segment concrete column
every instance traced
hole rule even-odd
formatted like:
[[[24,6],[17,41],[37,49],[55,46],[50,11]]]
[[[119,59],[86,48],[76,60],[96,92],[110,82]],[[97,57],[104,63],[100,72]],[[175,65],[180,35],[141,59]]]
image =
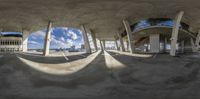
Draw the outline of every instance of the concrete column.
[[[164,39],[164,52],[168,51],[167,50],[167,45],[168,41],[166,36]]]
[[[190,38],[192,50],[193,52],[197,52],[198,51],[198,47],[195,46],[195,43],[193,39],[194,38]]]
[[[123,52],[125,52],[125,49],[122,37],[119,32],[117,32],[118,38],[119,36],[120,46],[120,50]]]
[[[185,43],[183,39],[181,42],[181,53],[184,53],[185,45]]]
[[[200,29],[198,32],[198,36],[197,34],[195,45],[199,48],[200,48],[200,43],[199,45],[200,41]]]
[[[128,52],[130,48],[129,47],[129,41],[126,41],[127,46],[127,50]]]
[[[103,49],[106,50],[106,41],[104,40],[102,41]]]
[[[88,37],[87,34],[87,32],[84,25],[81,25],[81,29],[83,34],[84,41],[86,52],[87,53],[91,53],[91,50]]]
[[[129,52],[132,53],[134,52],[134,44],[132,44],[133,40],[132,32],[131,29],[130,25],[127,20],[123,20],[123,23],[126,30],[128,39],[128,43],[129,47],[127,48],[131,51]]]
[[[28,50],[28,35],[29,35],[28,31],[23,30],[25,31],[23,31],[22,42],[22,50],[23,52],[27,52]],[[15,40],[15,44],[16,46],[16,42]]]
[[[160,35],[158,34],[150,34],[150,52],[155,53],[159,53],[160,51]]]
[[[45,56],[49,55],[50,44],[51,38],[52,24],[52,23],[50,20],[48,23],[46,34],[45,36],[44,47],[43,55]]]
[[[176,46],[178,38],[178,34],[181,21],[182,18],[184,13],[182,10],[181,12],[179,12],[174,21],[174,24],[172,32],[171,41],[171,46],[170,55],[172,56],[176,56]]]
[[[116,48],[118,51],[119,49],[119,48],[117,40],[115,40]]]
[[[99,40],[100,46],[102,51],[103,49],[104,51],[103,45],[101,40]]]
[[[94,32],[90,31],[91,33],[92,38],[95,50],[98,51],[96,38],[96,34]]]

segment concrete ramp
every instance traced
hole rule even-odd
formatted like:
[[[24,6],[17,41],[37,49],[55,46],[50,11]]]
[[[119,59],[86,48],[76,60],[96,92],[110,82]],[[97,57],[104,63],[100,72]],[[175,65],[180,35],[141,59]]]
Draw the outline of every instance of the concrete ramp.
[[[29,66],[34,69],[45,73],[57,75],[68,75],[76,72],[79,71],[84,68],[90,63],[99,55],[100,51],[95,53],[94,53],[85,58],[70,62],[67,62],[67,59],[66,62],[66,63],[55,64],[45,63],[41,63],[35,62],[31,60],[26,59],[22,57],[20,57],[20,55],[17,56],[20,60],[28,66]],[[62,56],[65,58],[66,59],[66,56]]]

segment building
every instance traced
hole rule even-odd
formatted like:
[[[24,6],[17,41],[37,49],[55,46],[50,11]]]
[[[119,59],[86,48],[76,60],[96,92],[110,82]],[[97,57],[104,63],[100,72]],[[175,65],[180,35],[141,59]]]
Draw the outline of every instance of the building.
[[[22,51],[22,35],[16,34],[1,34],[0,39],[0,51],[3,52],[11,52]]]

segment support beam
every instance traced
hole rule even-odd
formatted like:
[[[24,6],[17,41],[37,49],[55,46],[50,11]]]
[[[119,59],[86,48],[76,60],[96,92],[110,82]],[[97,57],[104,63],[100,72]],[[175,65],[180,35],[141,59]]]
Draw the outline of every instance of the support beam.
[[[171,41],[171,46],[170,55],[172,56],[176,56],[176,46],[178,38],[178,34],[180,26],[180,23],[184,13],[183,11],[180,11],[176,17],[174,21],[174,24],[172,32]]]
[[[106,50],[106,43],[105,45],[106,41],[104,40],[102,41],[103,49]]]
[[[23,52],[27,52],[28,50],[28,35],[29,35],[28,31],[24,30],[21,32],[23,32],[22,41],[22,50]]]
[[[132,53],[134,52],[134,44],[132,44],[133,40],[132,32],[131,29],[130,25],[127,20],[123,20],[123,23],[126,30],[128,39],[128,43],[129,47],[127,48],[131,51],[129,52]]]
[[[44,47],[43,55],[45,56],[49,55],[50,44],[51,38],[52,24],[52,23],[50,20],[48,23],[46,34],[45,36]]]
[[[93,41],[94,47],[96,52],[97,51],[98,51],[96,38],[96,34],[90,30],[92,39]]]
[[[193,38],[190,38],[191,45],[192,49],[193,52],[197,52],[198,51],[198,47],[196,46],[194,41]]]
[[[88,37],[86,29],[84,25],[81,25],[81,29],[83,34],[84,41],[86,52],[87,53],[91,53],[91,50]]]
[[[153,53],[159,53],[160,51],[160,35],[158,34],[150,34],[150,52]]]
[[[200,41],[200,30],[199,30],[197,35],[195,44],[199,49],[200,47],[200,43],[199,45]]]
[[[181,42],[181,53],[184,53],[185,45],[185,41],[183,39]]]
[[[167,48],[168,40],[166,36],[164,39],[164,52],[167,52]]]
[[[99,41],[101,49],[102,50],[104,50],[103,45],[101,40]]]
[[[119,52],[119,48],[117,40],[115,40],[116,48]]]
[[[122,37],[119,32],[117,32],[118,38],[119,36],[120,45],[120,49],[122,52],[126,52],[125,51],[124,43]]]

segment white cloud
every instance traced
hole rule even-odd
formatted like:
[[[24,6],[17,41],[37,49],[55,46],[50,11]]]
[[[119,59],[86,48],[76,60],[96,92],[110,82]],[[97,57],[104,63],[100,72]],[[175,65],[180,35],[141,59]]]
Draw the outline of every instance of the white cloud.
[[[68,31],[67,34],[69,36],[74,40],[78,39],[78,37],[76,33],[72,31]]]
[[[68,31],[69,28],[65,27],[60,28],[66,31]]]
[[[71,39],[67,39],[65,42],[65,38],[63,42],[63,38],[55,39],[57,38],[52,37],[51,41],[52,47],[53,48],[68,48],[73,45],[73,41]]]
[[[59,40],[65,42],[65,38],[64,37],[60,37]]]
[[[71,39],[67,39],[67,44],[68,46],[72,46],[73,45],[73,41]]]
[[[34,32],[32,35],[32,37],[35,37],[38,38],[36,37],[40,38],[44,38],[45,36],[45,31],[41,30],[41,31]]]
[[[39,45],[41,44],[35,41],[28,41],[29,44]]]

